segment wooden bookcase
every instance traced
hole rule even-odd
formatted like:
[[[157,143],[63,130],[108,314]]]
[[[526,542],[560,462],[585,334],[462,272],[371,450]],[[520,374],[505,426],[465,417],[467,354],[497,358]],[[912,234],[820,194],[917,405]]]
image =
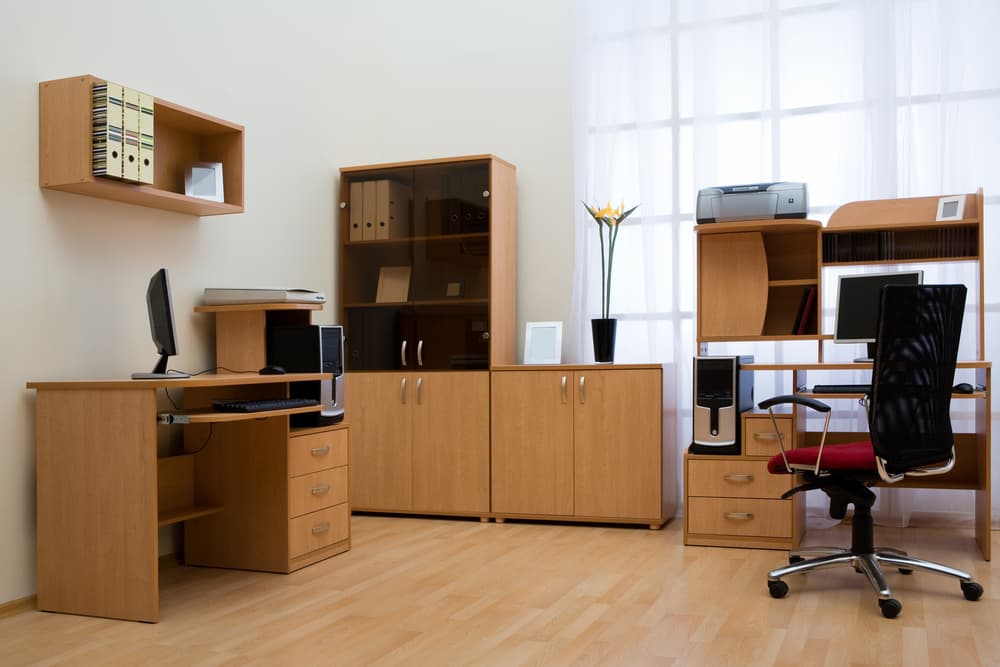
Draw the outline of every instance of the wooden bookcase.
[[[986,560],[990,559],[990,362],[985,360],[983,221],[983,190],[966,194],[962,219],[936,221],[939,196],[852,202],[836,209],[825,227],[816,221],[760,220],[697,225],[697,341],[699,354],[709,354],[712,342],[815,341],[815,358],[806,362],[750,364],[749,370],[790,372],[790,391],[802,391],[809,371],[853,371],[870,369],[871,363],[832,363],[824,361],[824,347],[833,337],[816,324],[821,321],[824,268],[832,267],[967,262],[974,264],[976,285],[968,285],[976,297],[975,324],[975,359],[959,361],[960,372],[973,374],[984,390],[954,398],[975,400],[975,432],[956,434],[957,466],[950,474],[916,482],[909,480],[900,486],[975,490],[975,538]],[[752,411],[742,414],[743,452],[738,456],[685,455],[685,543],[698,545],[794,548],[804,531],[804,511],[800,494],[782,502],[765,468],[772,451],[753,438],[769,437],[761,426],[763,415]],[[796,406],[780,420],[792,447],[816,444],[818,434],[808,430],[805,410]],[[831,433],[828,442],[841,442],[866,436],[858,433]],[[823,400],[856,400],[856,395],[822,395]],[[804,299],[807,289],[816,291],[813,300]]]
[[[39,83],[39,183],[41,187],[200,216],[240,213],[244,210],[244,127],[159,98],[154,99],[154,181],[151,186],[92,175],[92,86],[104,80],[90,74]],[[187,164],[201,161],[222,163],[225,202],[216,202],[184,195],[184,171]]]

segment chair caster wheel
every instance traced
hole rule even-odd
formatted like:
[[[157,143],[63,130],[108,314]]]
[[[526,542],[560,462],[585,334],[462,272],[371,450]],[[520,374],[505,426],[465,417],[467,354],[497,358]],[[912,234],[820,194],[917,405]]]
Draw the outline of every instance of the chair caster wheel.
[[[913,572],[913,570],[908,568],[898,568],[899,573],[903,574],[904,575],[911,575]]]
[[[983,588],[980,584],[973,582],[962,582],[961,587],[965,598],[970,601],[975,601],[980,599],[983,593]]]
[[[788,561],[790,565],[793,565],[797,563],[802,562],[806,559],[805,558],[801,556],[789,556]]]
[[[783,598],[788,593],[789,587],[784,581],[779,580],[773,581],[769,580],[767,583],[768,585],[768,590],[771,597],[778,599]]]
[[[901,603],[895,599],[890,598],[888,599],[879,599],[879,605],[883,616],[890,619],[895,618],[898,616],[902,609]]]

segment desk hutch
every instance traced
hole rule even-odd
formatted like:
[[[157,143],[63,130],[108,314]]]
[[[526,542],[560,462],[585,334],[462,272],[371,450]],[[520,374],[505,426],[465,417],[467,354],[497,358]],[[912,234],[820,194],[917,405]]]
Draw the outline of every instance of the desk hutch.
[[[974,317],[975,359],[959,361],[960,372],[973,374],[979,390],[972,394],[954,394],[953,399],[974,401],[975,432],[955,434],[957,465],[948,475],[902,482],[893,486],[973,490],[975,494],[975,539],[986,561],[990,559],[991,454],[990,449],[990,365],[984,354],[983,190],[965,195],[964,215],[960,220],[936,221],[939,196],[853,202],[835,210],[826,226],[811,220],[763,220],[697,225],[697,341],[700,354],[709,354],[713,342],[815,341],[815,359],[802,363],[754,363],[745,368],[756,371],[787,371],[791,377],[788,391],[807,391],[809,371],[854,371],[872,368],[870,363],[835,363],[824,361],[824,346],[833,336],[821,330],[824,268],[838,267],[945,262],[971,262],[979,284],[968,286],[977,297],[977,307],[967,317]],[[787,549],[797,546],[804,532],[805,512],[803,493],[781,501],[780,494],[790,486],[787,478],[766,473],[766,460],[779,450],[768,414],[750,410],[742,415],[742,452],[739,456],[685,455],[685,544]],[[786,442],[794,447],[818,444],[819,433],[808,429],[805,410],[795,405],[777,420]],[[864,433],[839,432],[829,434],[827,442],[845,442],[866,437]],[[803,291],[814,288],[813,312],[799,314]],[[823,394],[821,400],[856,400],[859,396]],[[809,326],[795,326],[804,317]]]

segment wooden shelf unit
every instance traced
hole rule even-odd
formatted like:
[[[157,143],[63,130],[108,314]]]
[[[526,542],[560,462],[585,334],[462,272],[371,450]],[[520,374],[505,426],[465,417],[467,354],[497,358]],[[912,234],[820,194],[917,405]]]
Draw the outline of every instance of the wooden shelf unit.
[[[975,313],[976,359],[959,362],[958,369],[975,373],[975,384],[985,388],[970,394],[953,394],[954,399],[974,401],[975,433],[956,433],[957,467],[947,475],[918,480],[910,479],[892,486],[900,487],[974,490],[975,494],[975,539],[985,559],[989,561],[991,520],[990,381],[991,363],[985,360],[983,190],[966,194],[962,220],[935,221],[939,196],[852,202],[836,209],[825,227],[814,221],[765,220],[696,225],[698,252],[698,318],[696,335],[699,354],[710,354],[710,344],[718,342],[816,341],[815,362],[753,363],[745,368],[755,371],[790,371],[791,390],[808,395],[808,371],[856,371],[872,364],[824,362],[824,346],[833,336],[818,329],[795,335],[788,324],[796,320],[802,288],[816,286],[815,311],[808,315],[818,321],[823,310],[822,287],[824,268],[833,267],[948,262],[974,262],[978,304]],[[767,456],[748,454],[746,442],[739,456],[685,455],[685,544],[793,549],[802,535],[804,518],[796,496],[788,501],[771,500],[773,490],[749,492],[738,487],[721,494],[714,485],[698,482],[692,490],[688,483],[693,470],[711,460],[750,468],[740,473],[765,479]],[[818,434],[807,429],[806,410],[795,405],[787,419],[792,426],[789,441],[793,447],[817,444]],[[725,503],[745,503],[750,499],[769,500],[754,511],[735,511]],[[865,438],[865,433],[830,433],[826,442],[845,442]],[[699,513],[725,508],[724,514],[742,517],[737,526],[731,519],[704,516]],[[857,400],[854,394],[816,394],[823,401]],[[751,411],[742,415],[743,433],[762,415]],[[784,479],[785,489],[793,482]]]
[[[132,183],[92,174],[92,137],[91,114],[93,85],[105,80],[91,75],[85,75],[39,83],[39,183],[41,187],[199,216],[242,213],[244,209],[244,127],[159,98],[154,99],[154,181],[152,185]],[[186,165],[198,161],[222,163],[225,202],[216,202],[185,195],[184,172]]]

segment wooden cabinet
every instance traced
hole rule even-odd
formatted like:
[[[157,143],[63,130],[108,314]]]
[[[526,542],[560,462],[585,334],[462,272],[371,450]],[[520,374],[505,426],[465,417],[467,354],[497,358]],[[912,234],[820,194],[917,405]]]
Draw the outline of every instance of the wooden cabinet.
[[[477,371],[453,372],[374,373],[350,373],[345,385],[352,429],[351,472],[351,505],[357,510],[489,516],[489,454],[490,450],[489,373]]]
[[[491,386],[492,508],[497,521],[510,517],[646,523],[657,529],[673,514],[673,499],[664,497],[664,478],[670,474],[664,454],[662,423],[662,369],[657,366],[634,365],[602,369],[591,366],[527,367],[523,366],[495,367]]]
[[[346,339],[346,365],[347,371],[487,369],[491,364],[514,363],[516,275],[515,167],[493,155],[481,155],[465,157],[353,167],[341,169],[339,226],[341,243],[341,306]]]
[[[94,175],[92,163],[92,86],[105,80],[89,75],[85,75],[39,83],[39,186],[43,187],[200,216],[239,213],[244,211],[244,127],[158,98],[154,98],[154,183],[142,185]],[[217,202],[185,195],[185,167],[194,162],[217,162],[223,164],[224,202]]]

